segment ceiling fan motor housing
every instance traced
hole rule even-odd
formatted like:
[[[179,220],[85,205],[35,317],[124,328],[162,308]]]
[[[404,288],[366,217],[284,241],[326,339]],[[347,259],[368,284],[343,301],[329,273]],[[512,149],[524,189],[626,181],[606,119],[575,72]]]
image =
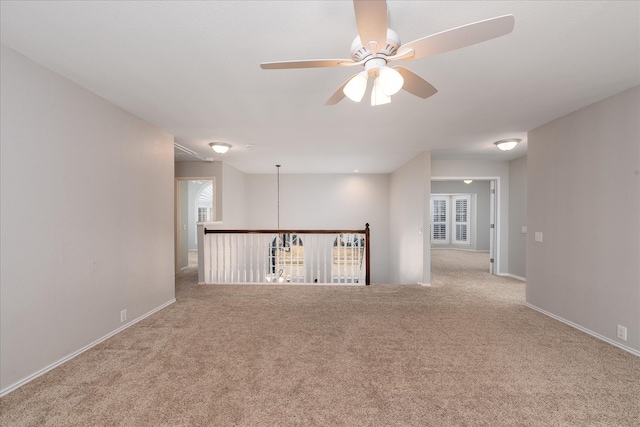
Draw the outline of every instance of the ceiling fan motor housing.
[[[388,28],[387,29],[387,39],[385,44],[379,47],[377,55],[393,56],[401,45],[399,37],[396,32]],[[366,59],[368,57],[372,56],[372,52],[366,48],[365,48],[358,35],[351,44],[351,57],[356,63]]]
[[[366,83],[373,77],[374,87],[372,94],[372,106],[390,102],[390,96],[401,89],[423,99],[427,98],[438,92],[430,83],[411,71],[401,66],[389,67],[387,63],[401,59],[405,61],[418,59],[480,43],[512,32],[514,25],[514,15],[505,15],[468,24],[417,39],[402,45],[398,33],[388,28],[388,12],[386,0],[370,1],[353,0],[358,33],[351,45],[351,59],[331,59],[284,61],[260,63],[262,69],[282,69],[363,66],[364,70],[350,77],[327,101],[324,105],[333,105],[347,97],[359,103],[366,90]],[[400,47],[402,51],[398,54]]]

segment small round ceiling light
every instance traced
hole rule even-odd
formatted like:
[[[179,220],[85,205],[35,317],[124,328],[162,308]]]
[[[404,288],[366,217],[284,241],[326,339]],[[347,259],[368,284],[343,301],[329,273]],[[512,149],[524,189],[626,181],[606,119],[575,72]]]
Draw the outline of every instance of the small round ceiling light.
[[[470,184],[474,181],[470,179],[466,179],[462,181],[466,184]]]
[[[509,138],[511,139],[506,139],[498,141],[494,143],[497,147],[499,149],[503,151],[507,151],[511,150],[517,146],[517,145],[521,140],[522,139],[513,138]]]
[[[209,144],[213,150],[215,152],[219,154],[223,154],[225,153],[232,147],[231,144],[218,142],[213,142]]]

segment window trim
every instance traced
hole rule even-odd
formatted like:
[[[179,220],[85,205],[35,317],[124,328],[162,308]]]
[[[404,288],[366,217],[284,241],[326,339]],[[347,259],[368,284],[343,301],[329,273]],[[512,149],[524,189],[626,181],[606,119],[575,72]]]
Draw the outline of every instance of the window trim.
[[[451,226],[452,233],[451,244],[455,245],[470,246],[471,242],[470,236],[471,232],[471,194],[455,194],[450,196],[451,198],[451,204],[453,207],[451,210],[451,221],[452,227]],[[458,221],[458,201],[466,201],[466,206],[464,211],[465,221]],[[466,239],[462,240],[458,239],[458,226],[466,226]]]
[[[470,193],[451,193],[447,194],[430,194],[430,243],[434,245],[465,247],[471,247],[472,228],[475,226],[475,213],[473,204],[475,203],[474,195]],[[445,201],[446,217],[446,221],[434,221],[434,201]],[[459,200],[466,200],[466,221],[460,222],[456,220],[456,202]],[[434,239],[435,224],[445,224],[445,239]],[[466,240],[457,240],[457,225],[466,225]]]
[[[450,198],[446,195],[432,195],[430,202],[430,233],[431,243],[439,245],[449,245],[450,228],[449,224],[450,206]],[[440,201],[444,202],[445,216],[445,221],[435,221],[435,208],[434,201]],[[444,225],[444,238],[435,239],[435,225]]]

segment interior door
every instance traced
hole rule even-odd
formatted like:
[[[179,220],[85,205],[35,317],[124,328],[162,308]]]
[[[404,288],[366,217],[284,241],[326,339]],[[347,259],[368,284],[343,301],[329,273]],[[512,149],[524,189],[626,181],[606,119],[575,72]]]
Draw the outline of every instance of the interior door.
[[[211,177],[205,178],[182,178],[176,178],[176,192],[175,231],[176,271],[183,270],[189,267],[195,267],[198,249],[197,222],[214,222],[216,213],[215,208],[215,181]]]
[[[489,266],[490,274],[497,274],[496,263],[495,264],[496,256],[496,180],[490,180],[490,226],[489,240],[490,264]]]
[[[176,228],[177,236],[177,246],[176,250],[177,256],[177,260],[176,271],[182,270],[188,267],[188,221],[189,217],[188,212],[188,181],[184,180],[178,180],[177,183],[178,204],[177,209]]]

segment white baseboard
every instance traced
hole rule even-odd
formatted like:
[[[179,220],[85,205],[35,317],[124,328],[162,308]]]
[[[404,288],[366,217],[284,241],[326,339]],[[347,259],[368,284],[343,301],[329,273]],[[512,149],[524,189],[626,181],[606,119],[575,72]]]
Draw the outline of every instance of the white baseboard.
[[[49,365],[10,386],[0,391],[0,397],[4,396],[9,393],[24,385],[51,370],[74,358],[84,352],[131,326],[137,323],[147,317],[177,301],[175,298],[144,314],[124,325],[104,336],[98,339],[76,351]]]
[[[475,249],[471,249],[455,247],[449,247],[445,246],[443,247],[439,247],[435,246],[437,247],[432,247],[429,249],[436,250],[452,250],[461,251],[474,252],[487,253],[491,252],[489,250]]]
[[[499,276],[510,277],[521,281],[526,282],[526,278],[508,273],[498,273],[497,275]]]
[[[634,355],[640,357],[640,351],[630,347],[624,345],[611,339],[599,334],[563,318],[540,308],[529,303],[525,302],[525,306],[530,308],[565,324],[579,330],[600,340],[617,347]]]

